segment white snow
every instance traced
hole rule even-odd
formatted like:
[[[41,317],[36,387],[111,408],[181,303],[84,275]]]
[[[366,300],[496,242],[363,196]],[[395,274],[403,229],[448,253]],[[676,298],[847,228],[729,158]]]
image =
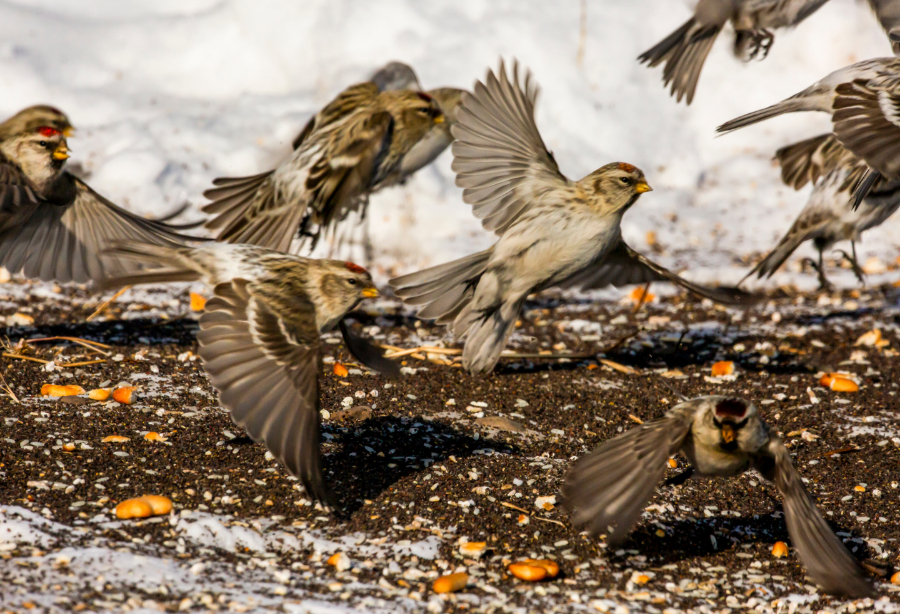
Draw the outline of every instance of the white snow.
[[[809,189],[797,194],[782,186],[770,160],[775,148],[829,129],[828,117],[796,114],[717,139],[713,129],[723,121],[790,95],[831,71],[859,59],[889,54],[890,48],[865,3],[858,0],[833,0],[793,32],[781,32],[765,62],[740,63],[730,54],[730,31],[721,36],[707,61],[693,106],[677,105],[662,87],[660,70],[639,65],[635,58],[689,17],[690,0],[587,1],[582,38],[579,2],[461,0],[452,2],[318,0],[258,2],[247,0],[162,0],[155,2],[13,0],[0,4],[0,115],[8,115],[27,105],[45,101],[65,109],[79,130],[72,142],[74,160],[91,172],[90,184],[100,192],[142,214],[160,214],[187,200],[198,206],[213,177],[249,175],[271,167],[287,154],[290,142],[307,118],[345,86],[362,79],[383,62],[399,58],[415,67],[424,86],[469,86],[500,58],[517,58],[532,70],[542,90],[537,112],[539,127],[565,173],[575,179],[612,160],[625,160],[643,167],[653,188],[625,218],[624,235],[638,249],[647,250],[646,232],[653,229],[666,252],[660,259],[699,280],[737,281],[743,274],[731,257],[771,248],[805,202]],[[389,189],[373,198],[370,212],[378,278],[455,258],[488,246],[494,238],[480,228],[453,182],[449,152],[402,187]],[[861,258],[874,255],[893,262],[897,222],[868,233]],[[803,287],[814,287],[815,279],[787,271],[772,282],[799,281]],[[834,280],[847,286],[856,283],[849,271],[840,271]],[[195,206],[187,219],[201,216]]]

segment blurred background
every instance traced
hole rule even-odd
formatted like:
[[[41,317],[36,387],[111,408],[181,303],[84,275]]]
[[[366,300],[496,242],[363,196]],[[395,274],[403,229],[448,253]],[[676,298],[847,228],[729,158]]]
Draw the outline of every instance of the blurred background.
[[[183,219],[201,219],[202,194],[214,177],[256,174],[273,166],[290,151],[290,142],[309,117],[347,85],[364,80],[385,61],[400,60],[414,66],[424,89],[443,86],[469,87],[501,58],[517,58],[532,71],[542,90],[537,109],[538,126],[564,173],[575,179],[610,161],[626,161],[642,167],[655,190],[626,215],[623,230],[627,242],[698,281],[737,282],[749,268],[739,259],[771,248],[805,203],[810,187],[797,193],[782,186],[771,158],[776,148],[830,130],[828,115],[790,115],[716,139],[714,130],[721,122],[792,95],[833,70],[864,58],[891,55],[891,48],[866,3],[856,0],[832,0],[794,31],[779,31],[768,59],[744,64],[731,55],[732,31],[720,37],[707,60],[693,105],[677,104],[662,87],[661,68],[648,69],[635,58],[688,19],[695,2],[688,0],[463,0],[422,2],[418,0],[156,0],[150,3],[115,0],[3,0],[0,4],[0,113],[4,118],[33,103],[53,103],[69,115],[78,131],[70,141],[74,161],[98,192],[138,213],[159,215],[186,201],[194,205]],[[369,209],[377,278],[456,258],[491,245],[494,237],[481,229],[454,184],[449,151],[406,184],[374,195]],[[866,234],[859,258],[894,263],[900,218]],[[813,289],[815,275],[798,276],[800,257],[815,253],[807,243],[773,281]],[[855,285],[851,272],[831,274],[837,285]]]

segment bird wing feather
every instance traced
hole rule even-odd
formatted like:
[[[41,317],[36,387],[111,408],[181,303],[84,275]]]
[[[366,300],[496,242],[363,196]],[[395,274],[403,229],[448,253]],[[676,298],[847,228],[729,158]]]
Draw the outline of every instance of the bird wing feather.
[[[523,85],[519,82],[517,62],[513,64],[511,82],[501,61],[499,75],[489,71],[484,83],[476,82],[473,93],[465,92],[456,114],[456,123],[451,130],[455,139],[452,148],[454,159],[451,167],[457,174],[456,184],[463,189],[463,200],[473,206],[473,213],[481,220],[484,228],[501,236],[536,199],[544,194],[567,186],[569,182],[560,172],[555,160],[544,144],[534,120],[534,109],[538,88],[533,84],[530,73],[526,73]]]
[[[804,486],[801,477],[794,467],[789,452],[778,437],[773,435],[764,453],[770,460],[763,458],[756,461],[765,477],[773,479],[784,500],[785,518],[792,541],[810,577],[829,593],[860,598],[874,595],[874,591],[864,577],[857,563],[824,519]]]
[[[677,405],[661,419],[645,423],[605,443],[577,461],[568,474],[563,489],[564,505],[571,515],[572,523],[594,535],[607,532],[612,524],[614,529],[608,540],[610,545],[619,545],[625,541],[665,472],[666,459],[680,450],[690,430],[694,415],[700,407],[701,399],[695,399]]]
[[[199,350],[211,383],[219,391],[221,404],[228,409],[235,423],[246,430],[254,441],[263,442],[271,453],[283,463],[291,474],[299,479],[311,497],[333,506],[336,500],[324,480],[320,450],[319,342],[312,302],[293,301],[295,312],[289,319],[284,317],[260,295],[254,292],[250,283],[241,278],[218,284],[200,319]]]

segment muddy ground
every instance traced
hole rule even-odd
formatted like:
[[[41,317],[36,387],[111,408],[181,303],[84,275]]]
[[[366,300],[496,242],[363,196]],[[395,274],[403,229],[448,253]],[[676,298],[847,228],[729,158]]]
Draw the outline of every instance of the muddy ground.
[[[298,483],[241,432],[219,406],[196,357],[196,313],[190,312],[186,292],[126,295],[96,320],[86,323],[98,300],[83,290],[10,282],[0,316],[33,316],[34,326],[5,328],[6,353],[53,362],[0,358],[3,392],[0,401],[0,611],[243,611],[618,612],[725,611],[895,611],[900,598],[888,579],[900,566],[900,414],[898,410],[898,291],[889,287],[822,295],[781,293],[750,311],[727,309],[680,296],[654,300],[635,313],[633,301],[607,302],[577,296],[543,295],[528,304],[510,348],[521,355],[554,354],[554,358],[506,357],[493,375],[477,378],[464,373],[449,355],[423,351],[404,357],[403,375],[393,382],[355,368],[337,336],[323,338],[324,465],[344,508],[335,515],[310,504]],[[661,487],[627,545],[617,552],[573,529],[560,505],[558,489],[572,460],[638,422],[658,418],[683,395],[738,394],[755,402],[772,428],[782,434],[821,510],[878,586],[879,600],[845,601],[822,594],[811,586],[793,549],[785,559],[770,554],[775,541],[789,541],[776,489],[753,473],[730,481],[696,481]],[[380,343],[405,348],[454,345],[441,329],[415,320],[387,298],[356,313],[356,326]],[[86,390],[136,384],[134,404],[40,397],[46,383],[79,384]],[[142,521],[117,521],[113,511],[119,500],[158,493],[175,502],[172,515]],[[555,559],[562,570],[557,578],[530,585],[509,575],[507,563],[529,557]],[[467,588],[450,595],[436,595],[430,586],[437,576],[459,570],[471,575]],[[820,374],[839,371],[854,375],[860,391],[840,394],[819,385]],[[20,342],[55,336],[79,337],[108,345],[99,352],[67,340]],[[468,541],[488,543],[481,559],[460,554],[459,544]],[[711,377],[712,364],[733,360],[735,376]],[[857,340],[877,328],[883,342],[871,346]],[[350,368],[347,377],[335,376],[332,359]],[[326,562],[336,552],[347,558],[338,568]],[[110,434],[129,438],[124,443],[101,443]],[[535,499],[555,495],[557,500],[539,508]],[[676,456],[675,476],[687,462]],[[166,441],[144,439],[151,430]]]

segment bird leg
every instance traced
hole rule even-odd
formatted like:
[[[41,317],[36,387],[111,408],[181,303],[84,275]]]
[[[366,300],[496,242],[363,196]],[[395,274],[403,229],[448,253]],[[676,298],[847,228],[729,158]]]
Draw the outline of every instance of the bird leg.
[[[764,60],[767,56],[774,42],[774,35],[769,31],[764,28],[759,30],[741,30],[740,36],[750,41],[749,51],[747,55],[747,61],[755,59],[761,54],[760,60]]]
[[[831,290],[833,286],[826,277],[824,273],[823,255],[821,249],[819,252],[819,260],[817,262],[809,258],[804,258],[803,263],[807,264],[813,268],[818,273],[819,290]]]
[[[691,478],[694,472],[694,467],[688,467],[683,471],[676,475],[666,479],[664,483],[665,486],[679,486],[684,484],[687,480]]]
[[[855,247],[855,241],[851,241],[852,256],[841,250],[836,250],[836,252],[842,255],[845,260],[847,260],[850,265],[853,272],[860,283],[865,287],[865,273],[858,262]]]

